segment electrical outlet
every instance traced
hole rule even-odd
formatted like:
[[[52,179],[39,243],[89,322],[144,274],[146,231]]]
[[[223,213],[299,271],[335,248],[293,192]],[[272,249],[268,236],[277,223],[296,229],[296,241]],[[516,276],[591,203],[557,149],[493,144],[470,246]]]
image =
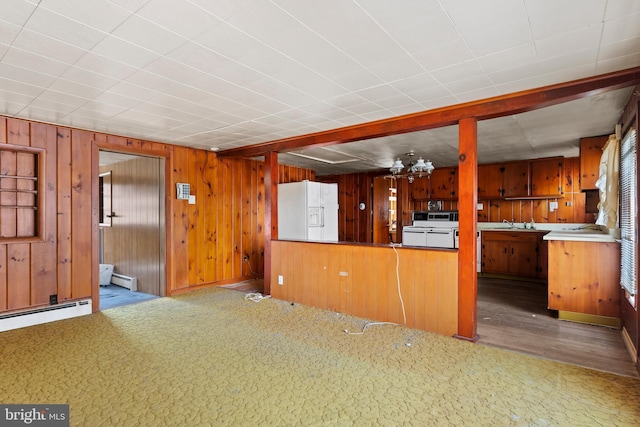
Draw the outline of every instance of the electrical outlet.
[[[278,283],[279,285],[283,285],[284,280],[282,275],[278,275]]]

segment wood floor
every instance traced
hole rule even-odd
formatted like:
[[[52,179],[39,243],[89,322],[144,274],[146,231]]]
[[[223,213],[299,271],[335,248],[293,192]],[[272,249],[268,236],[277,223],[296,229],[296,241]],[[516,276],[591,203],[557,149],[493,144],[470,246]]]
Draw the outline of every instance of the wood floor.
[[[501,348],[626,376],[638,378],[638,372],[625,346],[619,330],[605,327],[558,320],[555,312],[547,309],[547,297],[546,284],[542,283],[482,277],[478,281],[478,326],[479,344]]]

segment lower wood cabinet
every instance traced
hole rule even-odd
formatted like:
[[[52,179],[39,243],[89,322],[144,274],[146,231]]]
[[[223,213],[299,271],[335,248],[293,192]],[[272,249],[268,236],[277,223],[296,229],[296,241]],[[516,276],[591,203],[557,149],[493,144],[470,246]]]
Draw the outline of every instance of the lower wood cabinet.
[[[547,232],[523,231],[490,231],[484,230],[482,234],[482,273],[505,274],[541,278],[546,277],[546,250],[541,251],[541,247],[546,243],[541,239]]]

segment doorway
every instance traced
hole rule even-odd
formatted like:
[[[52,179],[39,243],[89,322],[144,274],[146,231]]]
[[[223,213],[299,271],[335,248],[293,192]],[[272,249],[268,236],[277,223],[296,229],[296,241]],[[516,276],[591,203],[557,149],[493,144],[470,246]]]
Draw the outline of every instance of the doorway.
[[[119,278],[108,283],[102,281],[100,288],[100,309],[108,308],[116,305],[123,305],[166,295],[165,254],[165,195],[164,158],[108,151],[100,149],[99,154],[99,193],[100,197],[99,224],[99,263],[103,266],[113,266],[114,277]]]

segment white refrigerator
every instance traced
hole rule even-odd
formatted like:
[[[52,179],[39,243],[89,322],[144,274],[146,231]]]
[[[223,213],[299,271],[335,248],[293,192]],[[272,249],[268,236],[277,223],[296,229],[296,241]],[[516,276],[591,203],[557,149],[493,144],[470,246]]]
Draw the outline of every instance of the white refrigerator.
[[[325,241],[338,242],[338,193],[337,184],[322,183],[305,180],[301,182],[278,184],[278,239],[287,240],[318,241]]]

